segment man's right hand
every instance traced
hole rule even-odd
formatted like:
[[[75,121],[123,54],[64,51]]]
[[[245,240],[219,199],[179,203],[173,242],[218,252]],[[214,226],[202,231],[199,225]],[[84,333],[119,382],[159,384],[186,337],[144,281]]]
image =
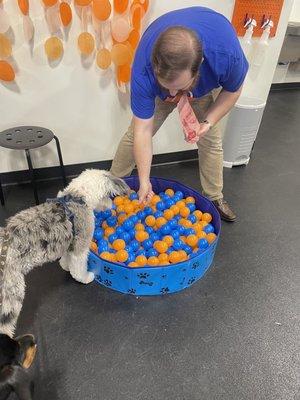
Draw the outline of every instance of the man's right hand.
[[[152,198],[154,194],[150,180],[149,181],[143,182],[140,185],[140,187],[138,193],[139,197],[139,201],[141,204],[145,204],[149,203]]]

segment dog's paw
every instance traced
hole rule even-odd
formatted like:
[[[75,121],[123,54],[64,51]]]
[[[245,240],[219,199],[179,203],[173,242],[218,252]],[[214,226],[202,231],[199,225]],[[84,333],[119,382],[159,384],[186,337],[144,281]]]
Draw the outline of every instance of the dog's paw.
[[[72,277],[77,281],[81,283],[87,284],[93,281],[95,277],[94,273],[92,272],[86,272],[86,273],[82,275],[78,275],[71,272]]]
[[[62,269],[66,271],[69,271],[69,258],[66,256],[62,256],[60,260],[59,259],[59,263]]]

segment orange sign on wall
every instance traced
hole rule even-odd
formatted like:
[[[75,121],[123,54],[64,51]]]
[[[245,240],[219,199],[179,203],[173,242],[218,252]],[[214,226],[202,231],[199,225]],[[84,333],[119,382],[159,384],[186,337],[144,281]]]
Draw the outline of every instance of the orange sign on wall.
[[[252,18],[256,20],[257,26],[254,28],[253,35],[255,37],[261,36],[263,32],[262,26],[265,20],[269,19],[273,21],[274,26],[271,28],[270,37],[274,37],[276,33],[278,24],[280,17],[283,4],[284,0],[236,0],[232,18],[232,23],[236,30],[238,36],[244,36],[246,29],[244,26],[248,18]]]

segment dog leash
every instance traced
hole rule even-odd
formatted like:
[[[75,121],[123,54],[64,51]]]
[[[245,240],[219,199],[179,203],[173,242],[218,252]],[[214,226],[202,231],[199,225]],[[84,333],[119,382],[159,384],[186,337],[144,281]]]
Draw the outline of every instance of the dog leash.
[[[70,202],[77,203],[82,205],[86,204],[82,197],[77,197],[70,195],[66,195],[60,197],[47,199],[45,202],[58,204],[62,206],[65,212],[68,219],[72,224],[72,228],[73,236],[75,235],[74,214],[68,207],[68,203],[72,203]]]
[[[7,255],[10,239],[8,231],[4,228],[4,233],[0,255],[0,306],[2,306],[2,286],[3,282],[4,270],[6,263]]]

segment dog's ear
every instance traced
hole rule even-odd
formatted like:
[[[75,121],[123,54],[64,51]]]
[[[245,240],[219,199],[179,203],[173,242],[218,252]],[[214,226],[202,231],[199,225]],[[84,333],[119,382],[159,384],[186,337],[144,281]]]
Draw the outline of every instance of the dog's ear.
[[[116,195],[120,195],[129,194],[130,190],[129,186],[126,184],[124,180],[120,178],[115,176],[110,173],[110,178],[112,182],[113,186],[113,192],[115,192],[111,194]]]
[[[28,369],[31,365],[34,360],[37,348],[35,340],[33,335],[28,334],[26,335],[20,336],[16,338],[17,343],[18,342],[20,349],[20,358],[19,362],[22,364],[23,368]]]

